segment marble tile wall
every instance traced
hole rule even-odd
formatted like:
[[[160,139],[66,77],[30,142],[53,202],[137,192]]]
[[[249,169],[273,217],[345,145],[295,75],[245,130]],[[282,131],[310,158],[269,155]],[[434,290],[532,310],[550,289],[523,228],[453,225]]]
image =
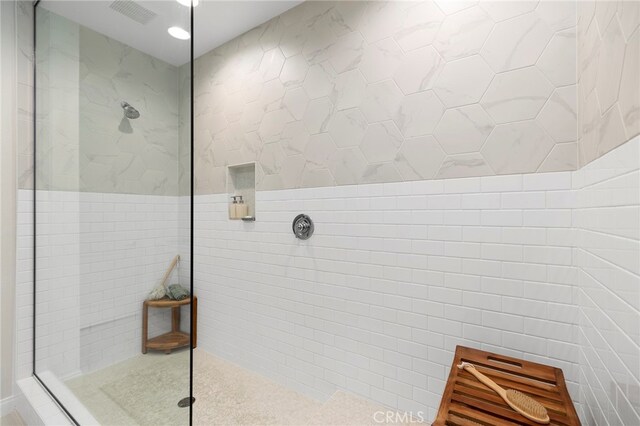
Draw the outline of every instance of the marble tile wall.
[[[84,27],[80,27],[80,190],[84,192],[97,192],[160,195],[176,195],[178,190],[178,68]],[[140,111],[140,117],[134,120],[124,119],[120,101],[126,101]]]
[[[257,161],[257,188],[261,190],[505,174],[573,170],[577,167],[576,124],[576,2],[483,1],[438,1],[402,2],[324,2],[308,1],[195,60],[195,156],[196,193],[219,193],[225,190],[225,165]]]
[[[37,114],[36,184],[38,188],[62,190],[77,190],[79,186],[79,158],[80,154],[79,131],[79,80],[80,76],[79,25],[69,20],[39,8],[36,14],[37,36],[36,44],[38,48],[36,54],[36,110]]]
[[[22,0],[17,2],[18,9],[17,17],[17,58],[16,62],[20,105],[17,129],[17,148],[18,152],[17,165],[17,171],[18,187],[23,188],[32,188],[33,182],[33,99],[31,95],[34,89],[33,74],[33,13],[32,2]]]
[[[191,194],[191,110],[191,64],[187,63],[178,68],[178,79],[179,83],[178,94],[178,109],[179,113],[178,136],[178,191],[181,196],[186,196]]]
[[[178,129],[179,125],[178,68],[40,8],[38,12],[41,22],[38,34],[40,38],[38,57],[39,91],[38,188],[54,190],[78,190],[82,192],[121,193],[157,195],[178,195]],[[20,158],[20,188],[30,188],[29,177],[32,173],[30,147],[24,145]],[[120,101],[127,101],[140,111],[141,117],[134,120],[124,119]]]
[[[581,167],[629,140],[640,133],[640,61],[640,3],[636,1],[578,1],[578,43],[577,48],[578,64],[579,146],[579,162]]]

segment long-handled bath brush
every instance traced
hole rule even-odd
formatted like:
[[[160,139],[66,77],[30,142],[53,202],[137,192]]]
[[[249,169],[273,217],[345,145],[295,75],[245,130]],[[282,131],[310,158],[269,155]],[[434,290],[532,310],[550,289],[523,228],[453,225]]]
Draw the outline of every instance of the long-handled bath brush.
[[[476,370],[474,364],[463,362],[457,367],[465,370],[476,377],[482,383],[494,391],[515,411],[532,421],[543,424],[548,424],[550,421],[546,408],[537,401],[522,393],[516,390],[510,389],[505,390],[488,377]]]

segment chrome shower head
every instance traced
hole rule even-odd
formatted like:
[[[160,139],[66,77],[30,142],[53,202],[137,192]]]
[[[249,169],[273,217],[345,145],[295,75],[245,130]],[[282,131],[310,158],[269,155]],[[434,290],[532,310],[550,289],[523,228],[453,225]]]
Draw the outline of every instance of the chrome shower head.
[[[125,117],[129,119],[137,119],[140,115],[139,111],[125,101],[121,102],[121,104],[122,109],[123,107]]]

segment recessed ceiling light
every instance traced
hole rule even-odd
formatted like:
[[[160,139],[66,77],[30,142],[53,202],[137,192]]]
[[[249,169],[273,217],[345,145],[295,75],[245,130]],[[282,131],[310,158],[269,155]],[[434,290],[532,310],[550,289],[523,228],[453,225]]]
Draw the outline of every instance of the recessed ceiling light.
[[[193,5],[193,7],[194,7],[198,6],[199,2],[198,0],[193,0],[193,2],[190,0],[177,0],[179,4],[189,7]]]
[[[191,37],[190,36],[189,32],[180,27],[174,26],[169,28],[168,29],[168,33],[173,37],[182,40],[187,40]]]

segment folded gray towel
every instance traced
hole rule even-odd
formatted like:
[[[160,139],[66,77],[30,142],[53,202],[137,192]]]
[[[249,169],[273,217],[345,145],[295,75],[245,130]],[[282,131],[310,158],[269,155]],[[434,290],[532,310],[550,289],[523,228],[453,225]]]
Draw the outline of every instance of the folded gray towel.
[[[179,284],[173,284],[169,286],[168,287],[167,291],[167,295],[170,299],[177,300],[182,300],[189,297],[190,296],[190,292]]]

